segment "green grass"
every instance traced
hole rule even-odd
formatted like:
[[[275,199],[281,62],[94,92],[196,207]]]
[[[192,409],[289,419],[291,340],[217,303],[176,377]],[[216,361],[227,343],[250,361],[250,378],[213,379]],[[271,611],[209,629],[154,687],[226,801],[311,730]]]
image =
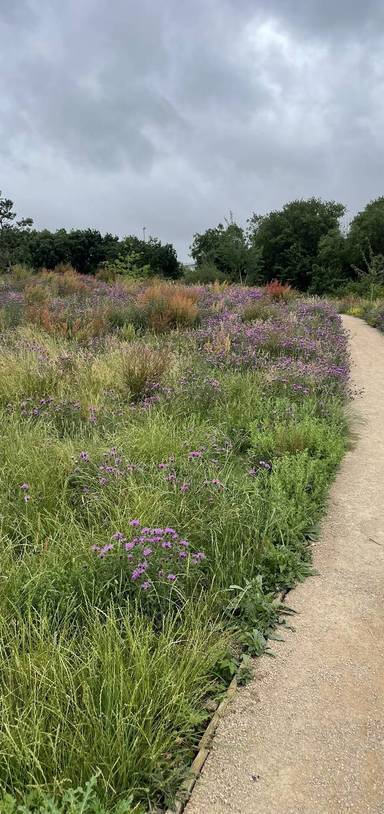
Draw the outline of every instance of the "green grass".
[[[270,385],[261,372],[212,369],[198,352],[192,335],[158,338],[149,334],[130,343],[117,336],[108,337],[96,351],[23,325],[4,333],[0,361],[0,501],[2,564],[0,591],[0,795],[3,814],[95,814],[141,812],[170,803],[190,761],[208,717],[207,700],[220,696],[243,655],[260,653],[280,613],[275,595],[311,573],[309,542],[312,531],[324,511],[328,488],[347,444],[347,428],[342,397],[315,393],[305,399]],[[204,550],[205,559],[170,588],[158,587],[153,594],[138,591],[117,555],[100,560],[90,548],[108,543],[116,530],[128,534],[132,517],[153,528],[171,526],[188,539],[192,550]],[[115,448],[124,473],[100,485],[101,467],[110,448]],[[139,406],[150,382],[160,379],[168,390],[150,407]],[[38,406],[48,395],[54,402]],[[208,382],[215,375],[217,387]]]

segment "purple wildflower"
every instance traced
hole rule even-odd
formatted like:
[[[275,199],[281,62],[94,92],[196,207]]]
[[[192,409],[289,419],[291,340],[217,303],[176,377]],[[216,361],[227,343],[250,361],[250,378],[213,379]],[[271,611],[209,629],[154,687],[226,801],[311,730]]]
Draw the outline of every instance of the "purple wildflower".
[[[19,487],[24,491],[30,490],[29,489],[30,487],[28,483],[24,483]]]
[[[112,539],[118,542],[124,542],[126,538],[125,539],[125,535],[122,532],[118,531],[112,535]]]
[[[85,462],[89,462],[90,458],[89,453],[86,451],[81,451],[79,457],[80,460]]]

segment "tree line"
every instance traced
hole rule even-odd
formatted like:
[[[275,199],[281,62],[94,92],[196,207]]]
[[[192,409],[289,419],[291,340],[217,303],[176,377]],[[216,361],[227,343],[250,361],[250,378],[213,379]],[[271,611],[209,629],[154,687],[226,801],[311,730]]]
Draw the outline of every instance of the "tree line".
[[[246,229],[239,226],[231,216],[227,221],[194,236],[190,252],[197,266],[190,276],[202,280],[229,278],[233,281],[251,284],[266,283],[274,279],[290,284],[299,290],[319,294],[335,291],[359,279],[360,274],[371,272],[374,268],[377,274],[384,272],[384,197],[380,197],[370,203],[353,218],[348,229],[343,229],[341,221],[346,212],[344,205],[333,201],[323,201],[314,197],[307,200],[296,200],[288,203],[280,209],[264,215],[254,214],[248,219]]]
[[[18,220],[14,207],[13,201],[2,196],[0,191],[0,270],[7,271],[17,264],[22,264],[37,270],[43,268],[50,270],[61,264],[71,264],[80,274],[94,274],[98,271],[103,270],[141,276],[148,274],[163,276],[169,278],[177,278],[182,273],[175,248],[171,243],[162,244],[160,240],[154,237],[143,240],[134,235],[121,238],[110,233],[102,234],[97,230],[92,228],[67,230],[63,228],[55,231],[34,229],[32,218]]]
[[[225,222],[194,235],[190,251],[194,264],[194,269],[186,269],[179,263],[174,246],[153,237],[144,240],[132,235],[123,238],[107,233],[103,235],[96,229],[81,229],[35,230],[31,218],[18,219],[12,201],[2,196],[0,191],[0,270],[6,271],[19,263],[38,269],[43,268],[52,269],[61,264],[69,263],[81,274],[94,274],[101,270],[138,277],[153,275],[176,279],[183,275],[187,281],[206,282],[218,280],[248,284],[261,284],[277,279],[303,291],[319,294],[336,291],[358,279],[361,272],[373,271],[379,276],[384,274],[384,196],[372,201],[354,217],[347,230],[341,225],[347,209],[341,203],[313,198],[289,202],[279,210],[262,215],[253,212],[244,228],[237,223],[231,214]]]

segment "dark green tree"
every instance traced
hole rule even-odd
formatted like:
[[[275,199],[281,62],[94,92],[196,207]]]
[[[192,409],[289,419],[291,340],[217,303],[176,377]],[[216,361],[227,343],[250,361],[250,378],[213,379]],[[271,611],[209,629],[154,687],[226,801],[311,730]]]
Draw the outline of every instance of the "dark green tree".
[[[312,267],[312,276],[309,288],[310,293],[321,295],[321,294],[334,292],[342,286],[346,284],[350,278],[356,275],[347,262],[346,241],[344,234],[337,228],[330,231],[319,240],[317,257],[315,262]]]
[[[352,265],[360,266],[368,254],[377,255],[384,255],[384,195],[368,203],[367,206],[354,217],[350,225],[347,237],[347,252],[349,263]]]
[[[1,190],[0,193],[0,270],[5,271],[10,271],[11,265],[24,259],[22,255],[26,253],[26,238],[33,223],[32,218],[23,218],[16,221],[17,215],[14,209],[13,201],[2,196]]]
[[[52,269],[60,263],[70,263],[80,274],[94,274],[101,263],[115,258],[118,252],[119,238],[110,234],[102,235],[98,230],[86,229],[72,230],[68,232],[64,229],[60,229],[54,232],[48,230],[36,231],[31,232],[28,243],[29,254],[32,266],[37,269],[42,268]]]
[[[190,253],[196,264],[197,269],[210,264],[217,268],[219,272],[232,282],[249,283],[256,283],[261,279],[263,266],[262,254],[261,249],[249,241],[243,228],[236,223],[231,215],[226,224],[219,223],[217,227],[208,229],[203,233],[194,235],[192,244],[190,248]]]
[[[182,270],[177,258],[177,254],[173,245],[169,243],[163,244],[158,238],[150,237],[145,241],[133,235],[124,238],[119,244],[117,256],[125,257],[134,254],[139,265],[143,266],[149,266],[152,274],[175,280],[181,276]]]
[[[261,251],[264,265],[264,280],[269,281],[276,278],[284,282],[288,282],[300,290],[307,290],[311,283],[313,266],[318,262],[319,241],[331,231],[340,230],[339,221],[345,212],[345,207],[340,203],[312,198],[307,200],[295,200],[285,205],[281,210],[272,212],[266,215],[253,215],[248,222],[248,237],[253,246]]]

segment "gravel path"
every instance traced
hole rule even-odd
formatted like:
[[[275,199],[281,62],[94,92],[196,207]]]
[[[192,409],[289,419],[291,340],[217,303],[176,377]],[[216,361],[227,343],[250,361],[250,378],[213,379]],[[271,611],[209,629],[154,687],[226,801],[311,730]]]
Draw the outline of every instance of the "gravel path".
[[[321,575],[310,579],[290,593],[288,603],[300,613],[294,619],[295,633],[286,632],[284,643],[272,642],[277,659],[264,658],[258,661],[254,680],[237,695],[218,730],[211,753],[186,809],[186,814],[342,814],[384,814],[384,335],[354,317],[344,317],[344,324],[350,332],[354,383],[363,393],[354,404],[364,419],[358,424],[359,442],[345,459],[332,489],[328,516],[323,526],[321,540],[315,547],[314,562]]]

